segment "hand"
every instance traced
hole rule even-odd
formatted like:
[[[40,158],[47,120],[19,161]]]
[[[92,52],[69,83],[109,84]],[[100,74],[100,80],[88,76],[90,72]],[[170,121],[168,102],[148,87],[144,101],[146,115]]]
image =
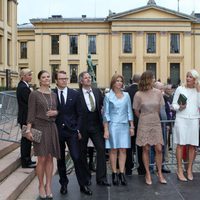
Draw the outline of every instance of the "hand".
[[[31,132],[29,132],[26,134],[26,138],[31,141],[33,141],[33,136]]]
[[[130,136],[134,136],[134,129],[132,128],[130,128]]]
[[[105,139],[109,139],[109,132],[110,131],[106,130],[104,132],[104,137]]]
[[[185,109],[187,104],[182,105],[184,104],[180,104],[179,107],[180,105],[179,110],[181,111]]]
[[[48,112],[47,110],[46,116],[48,117],[52,117],[57,116],[58,112],[57,110],[49,110]]]
[[[81,140],[82,138],[82,136],[80,132],[78,132],[78,139]]]
[[[198,93],[199,91],[200,93],[200,85],[198,81],[196,81],[195,86],[195,87]]]

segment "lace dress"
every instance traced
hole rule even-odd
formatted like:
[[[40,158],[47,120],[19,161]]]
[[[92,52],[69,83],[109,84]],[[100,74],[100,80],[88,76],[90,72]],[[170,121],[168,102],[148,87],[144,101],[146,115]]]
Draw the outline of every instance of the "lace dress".
[[[163,96],[160,90],[153,88],[153,89],[143,92],[145,91],[138,91],[134,97],[133,104],[133,109],[140,111],[137,134],[136,143],[136,144],[140,146],[144,146],[147,144],[151,145],[162,144],[163,146],[163,139],[161,125],[159,113],[160,112],[160,108],[164,105],[164,101]]]

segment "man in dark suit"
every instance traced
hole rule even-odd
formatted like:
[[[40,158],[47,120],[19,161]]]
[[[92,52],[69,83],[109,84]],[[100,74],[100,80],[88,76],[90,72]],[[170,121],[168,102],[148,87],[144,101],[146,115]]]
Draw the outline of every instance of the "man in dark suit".
[[[80,131],[82,135],[81,144],[81,148],[82,158],[87,165],[87,149],[88,139],[90,138],[92,141],[95,147],[97,154],[96,180],[97,184],[103,186],[110,186],[110,185],[107,180],[106,160],[105,153],[105,142],[103,136],[103,128],[102,115],[103,97],[101,92],[99,89],[91,87],[91,77],[89,73],[85,71],[86,72],[82,72],[79,76],[79,85],[80,89],[79,89],[81,105],[82,109],[82,121],[80,129]],[[90,171],[87,167],[89,176],[91,177]]]
[[[131,137],[131,148],[127,149],[127,155],[125,167],[126,167],[126,175],[131,175],[132,173],[132,169],[134,165],[133,160],[133,153],[136,149],[136,143],[135,145],[137,135],[136,135]],[[132,85],[127,88],[126,91],[127,92],[128,92],[131,99],[131,102],[133,106],[133,99],[135,95],[135,94],[138,90],[138,84],[140,79],[140,75],[136,74],[134,74],[132,80]],[[143,175],[145,174],[145,170],[144,165],[142,159],[142,148],[138,146],[137,147],[138,158],[139,166],[137,170],[139,175]],[[138,118],[134,115],[134,117],[135,133],[137,134]],[[134,109],[133,112],[134,113]]]
[[[31,88],[30,90],[29,83],[31,82],[32,78],[32,74],[31,70],[26,68],[27,69],[22,69],[20,73],[20,81],[18,84],[16,93],[17,97],[18,107],[18,124],[19,122],[21,129],[22,127],[22,126],[27,124],[28,105],[28,101],[29,95],[31,92]],[[22,136],[21,141],[21,150],[20,148],[21,156],[21,162],[22,168],[35,168],[36,166],[36,162],[31,161],[31,148],[32,142],[26,138]]]
[[[80,127],[81,121],[80,102],[79,93],[76,91],[67,87],[67,77],[65,71],[59,71],[56,75],[55,79],[56,79],[57,88],[54,90],[57,95],[58,99],[58,115],[56,121],[57,126],[59,134],[60,147],[61,153],[61,159],[57,160],[57,165],[60,178],[59,182],[60,182],[61,186],[60,193],[64,195],[67,193],[67,189],[68,179],[66,174],[65,153],[66,142],[67,143],[70,155],[74,163],[75,171],[78,182],[80,186],[80,191],[88,195],[92,195],[92,191],[89,189],[88,184],[89,179],[87,175],[87,171],[86,167],[82,161],[80,155],[79,140],[81,137]]]

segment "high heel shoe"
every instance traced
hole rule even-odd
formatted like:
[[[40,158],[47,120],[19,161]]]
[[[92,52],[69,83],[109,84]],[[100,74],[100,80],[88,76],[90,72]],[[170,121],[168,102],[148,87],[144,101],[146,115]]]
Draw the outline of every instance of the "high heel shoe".
[[[145,178],[145,183],[148,185],[152,185],[152,181],[150,177],[150,179],[147,179],[146,175]]]
[[[187,173],[187,179],[191,181],[193,180],[193,174],[191,173]]]
[[[44,194],[39,194],[39,199],[43,200],[47,198],[48,197]]]
[[[178,180],[183,182],[187,182],[187,180],[183,174],[182,178],[177,171],[176,175],[177,173],[177,178]]]
[[[53,199],[53,194],[52,193],[48,195],[46,195],[46,199]]]
[[[119,185],[119,181],[118,174],[116,173],[112,173],[112,181],[113,185]]]
[[[127,181],[126,181],[124,173],[119,173],[119,181],[122,183],[120,184],[126,186],[127,185]]]
[[[162,176],[163,177],[159,176],[158,179],[159,177],[159,182],[162,184],[167,184],[167,183],[166,179]]]
[[[46,199],[46,195],[45,188],[44,189],[41,185],[41,187],[39,187],[39,199]]]

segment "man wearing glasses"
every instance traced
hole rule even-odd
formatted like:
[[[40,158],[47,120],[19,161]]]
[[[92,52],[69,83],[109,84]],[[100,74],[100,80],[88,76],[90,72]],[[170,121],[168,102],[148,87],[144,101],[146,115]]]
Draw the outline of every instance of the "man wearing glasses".
[[[71,157],[74,163],[75,171],[76,175],[80,188],[81,192],[87,195],[92,195],[92,191],[90,190],[88,186],[87,173],[87,169],[85,165],[80,158],[80,154],[79,141],[81,137],[80,129],[81,119],[80,102],[79,93],[76,91],[67,87],[67,81],[68,79],[65,71],[58,71],[55,77],[57,87],[54,92],[57,94],[58,102],[58,115],[56,121],[57,126],[59,134],[61,157],[57,162],[57,165],[60,178],[59,182],[60,182],[61,186],[60,193],[64,195],[67,194],[67,185],[69,181],[66,174],[65,155],[65,148],[67,144]]]

